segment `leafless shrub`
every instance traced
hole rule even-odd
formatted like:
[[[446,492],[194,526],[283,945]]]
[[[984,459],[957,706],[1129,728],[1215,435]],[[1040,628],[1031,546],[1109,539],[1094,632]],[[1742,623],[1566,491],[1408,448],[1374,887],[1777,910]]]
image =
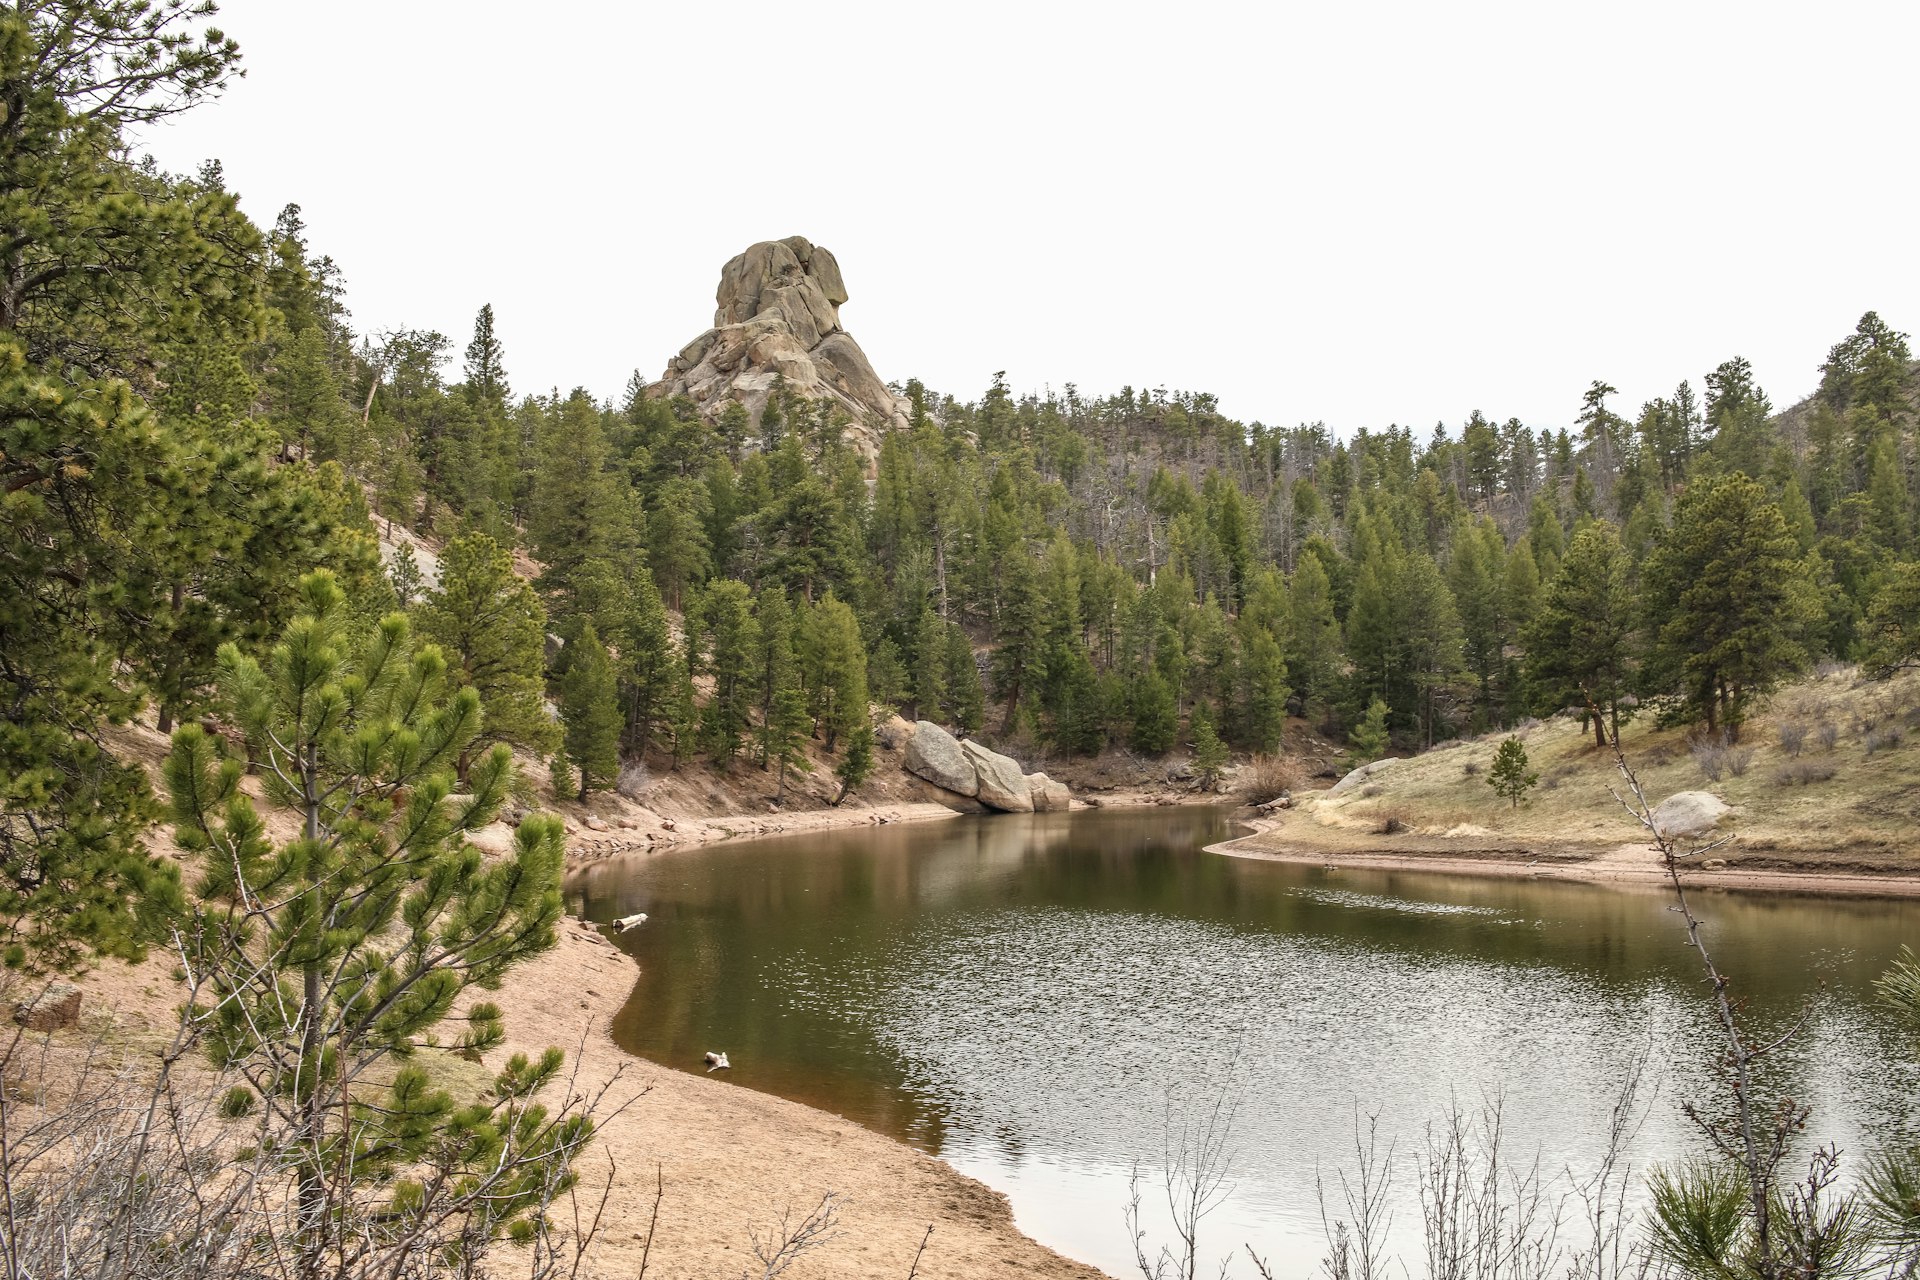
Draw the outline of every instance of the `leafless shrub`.
[[[1727,770],[1735,777],[1742,777],[1747,773],[1754,756],[1754,750],[1750,747],[1728,747],[1725,753],[1725,762]]]
[[[1556,1273],[1560,1252],[1561,1203],[1548,1192],[1536,1155],[1530,1163],[1517,1163],[1505,1149],[1501,1104],[1495,1098],[1472,1119],[1455,1106],[1438,1126],[1430,1126],[1418,1170],[1418,1188],[1423,1224],[1428,1277],[1506,1276],[1516,1280],[1543,1280]]]
[[[1476,761],[1467,761],[1462,766],[1463,777],[1472,778],[1478,776],[1482,771],[1482,765]]]
[[[650,773],[643,762],[636,761],[626,764],[620,771],[615,786],[616,792],[627,799],[638,802],[642,799],[651,782]]]
[[[1782,786],[1807,785],[1830,780],[1838,774],[1837,766],[1825,761],[1797,760],[1780,767],[1771,775],[1775,785]]]
[[[1390,811],[1379,816],[1375,833],[1383,835],[1391,835],[1403,833],[1410,829],[1402,814],[1397,811]]]
[[[1838,728],[1832,721],[1823,721],[1817,725],[1814,731],[1815,738],[1823,750],[1832,751],[1836,744],[1838,736]]]
[[[1196,1275],[1200,1257],[1200,1239],[1203,1220],[1223,1203],[1231,1191],[1230,1175],[1232,1156],[1229,1138],[1237,1113],[1237,1099],[1231,1084],[1203,1106],[1185,1102],[1168,1093],[1163,1114],[1163,1194],[1175,1237],[1173,1242],[1161,1245],[1151,1256],[1141,1217],[1143,1174],[1137,1163],[1129,1180],[1130,1199],[1123,1214],[1142,1280],[1188,1280]]]
[[[1899,725],[1887,724],[1865,733],[1864,744],[1866,754],[1869,758],[1877,753],[1900,745],[1904,739],[1904,731]]]
[[[760,1270],[742,1270],[742,1280],[775,1280],[803,1257],[840,1237],[838,1214],[845,1201],[838,1192],[828,1191],[814,1208],[796,1221],[791,1205],[783,1209],[777,1221],[765,1227],[749,1228],[750,1249]]]
[[[1277,753],[1256,754],[1235,776],[1239,789],[1248,804],[1262,804],[1299,789],[1304,780],[1304,773],[1300,764],[1296,759]]]
[[[1728,749],[1723,743],[1711,740],[1702,740],[1694,743],[1689,752],[1704,778],[1710,782],[1717,782],[1722,779],[1728,764]]]
[[[1778,726],[1779,740],[1782,751],[1791,758],[1797,758],[1802,752],[1808,733],[1808,726],[1802,721],[1784,721]]]

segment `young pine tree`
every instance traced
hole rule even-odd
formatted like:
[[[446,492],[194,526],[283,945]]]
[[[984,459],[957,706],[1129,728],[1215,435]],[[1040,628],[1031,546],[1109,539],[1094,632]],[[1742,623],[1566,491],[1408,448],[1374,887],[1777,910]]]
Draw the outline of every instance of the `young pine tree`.
[[[1349,736],[1356,758],[1364,764],[1383,757],[1390,745],[1390,735],[1388,727],[1388,706],[1383,700],[1377,696],[1371,700],[1363,719]]]
[[[1229,757],[1227,746],[1220,738],[1215,728],[1213,715],[1208,702],[1200,701],[1193,709],[1190,726],[1193,744],[1193,764],[1199,784],[1204,791],[1214,791],[1218,786],[1220,777]]]
[[[835,771],[842,787],[833,802],[836,807],[871,775],[874,761],[873,754],[874,735],[871,724],[862,724],[855,727],[847,736],[845,748]]]
[[[1510,801],[1512,807],[1517,809],[1521,799],[1539,782],[1539,774],[1528,769],[1529,760],[1524,746],[1517,737],[1507,737],[1498,749],[1488,776],[1488,782],[1497,795]]]
[[[561,1070],[561,1051],[511,1058],[478,1095],[460,1099],[411,1056],[436,1039],[463,990],[491,987],[515,964],[554,945],[565,840],[557,818],[534,816],[521,823],[506,857],[487,860],[464,837],[492,820],[510,784],[511,752],[499,744],[474,765],[466,794],[454,797],[453,763],[481,727],[480,699],[472,687],[451,688],[438,650],[414,649],[405,616],[390,615],[359,645],[348,640],[342,592],[324,571],[302,580],[304,608],[263,664],[229,643],[219,654],[220,712],[243,728],[271,798],[299,813],[300,836],[277,845],[240,783],[246,768],[197,723],[176,731],[166,769],[177,841],[201,865],[203,899],[179,931],[202,1034],[216,1066],[237,1074],[262,1105],[252,1143],[282,1161],[292,1188],[288,1228],[272,1265],[315,1276],[376,1243],[393,1274],[436,1268],[457,1254],[473,1261],[492,1237],[528,1227],[573,1180],[568,1167],[591,1135],[591,1121],[572,1103],[553,1113],[533,1098]],[[472,1004],[449,1046],[471,1056],[499,1045],[505,1032],[496,1005]]]

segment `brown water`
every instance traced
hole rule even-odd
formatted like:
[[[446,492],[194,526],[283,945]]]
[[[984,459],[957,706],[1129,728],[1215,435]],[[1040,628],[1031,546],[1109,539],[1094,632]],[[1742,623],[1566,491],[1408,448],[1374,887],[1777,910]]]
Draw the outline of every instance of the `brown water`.
[[[1340,871],[1211,855],[1201,847],[1234,834],[1215,809],[1166,809],[971,819],[801,835],[642,856],[589,867],[570,883],[573,909],[601,921],[644,909],[650,923],[624,938],[643,975],[614,1029],[622,1046],[664,1064],[696,1071],[707,1048],[731,1054],[731,1081],[834,1111],[928,1150],[1011,1196],[1020,1226],[1050,1246],[1120,1274],[1132,1258],[1121,1216],[1131,1167],[1159,1168],[1168,1106],[1233,1099],[1233,1193],[1208,1224],[1222,1248],[1247,1240],[1303,1276],[1323,1249],[1315,1178],[1347,1163],[1356,1110],[1373,1113],[1404,1159],[1448,1102],[1501,1097],[1509,1144],[1540,1155],[1545,1170],[1584,1169],[1596,1158],[1618,1081],[1637,1052],[1651,1051],[1654,1095],[1632,1153],[1639,1164],[1696,1149],[1678,1103],[1716,1090],[1704,992],[1668,899],[1652,891],[1554,882]],[[1915,1056],[1872,1002],[1871,983],[1906,942],[1920,942],[1920,903],[1715,893],[1702,898],[1709,940],[1760,1024],[1779,1024],[1816,999],[1806,1033],[1771,1062],[1768,1082],[1814,1106],[1811,1134],[1859,1153],[1878,1135],[1914,1132]],[[1397,1244],[1418,1245],[1410,1168],[1394,1230]]]

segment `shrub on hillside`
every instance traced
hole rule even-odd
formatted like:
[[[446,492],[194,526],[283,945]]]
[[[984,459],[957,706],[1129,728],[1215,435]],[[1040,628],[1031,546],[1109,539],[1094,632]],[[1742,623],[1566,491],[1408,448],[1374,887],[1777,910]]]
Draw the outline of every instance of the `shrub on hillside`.
[[[1304,773],[1298,761],[1278,753],[1256,754],[1237,774],[1238,788],[1248,804],[1263,804],[1298,789],[1304,780]]]
[[[1888,724],[1866,733],[1864,741],[1866,754],[1869,758],[1877,753],[1900,745],[1904,739],[1904,732],[1899,725]]]
[[[1692,745],[1691,756],[1707,782],[1719,782],[1726,772],[1728,751],[1725,745],[1716,741],[1701,740]]]
[[[1838,727],[1830,721],[1825,721],[1816,726],[1814,733],[1817,741],[1823,750],[1832,751],[1836,745],[1838,734]]]
[[[1782,766],[1773,773],[1772,780],[1776,786],[1807,785],[1830,780],[1837,775],[1837,767],[1830,762],[1807,760],[1796,760]]]
[[[1787,721],[1779,725],[1779,740],[1781,748],[1785,754],[1792,758],[1797,758],[1802,752],[1808,733],[1808,727],[1805,723],[1797,721]]]

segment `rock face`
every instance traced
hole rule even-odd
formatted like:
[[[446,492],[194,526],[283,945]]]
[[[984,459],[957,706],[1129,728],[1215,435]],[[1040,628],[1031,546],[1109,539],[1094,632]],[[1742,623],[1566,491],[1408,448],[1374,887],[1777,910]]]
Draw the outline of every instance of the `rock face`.
[[[1658,832],[1669,838],[1682,838],[1706,834],[1714,829],[1722,817],[1731,812],[1731,808],[1715,794],[1703,791],[1687,791],[1673,794],[1656,806],[1651,815]]]
[[[1388,757],[1361,766],[1353,770],[1343,777],[1326,793],[1329,797],[1341,795],[1400,762],[1398,758]]]
[[[904,765],[908,771],[942,789],[964,797],[975,797],[980,790],[974,767],[958,741],[938,725],[923,720],[916,723],[914,734],[907,746]]]
[[[906,425],[906,403],[887,389],[853,338],[840,325],[839,308],[849,297],[837,262],[829,251],[796,236],[756,244],[724,265],[716,295],[715,326],[692,341],[670,361],[661,379],[646,390],[653,397],[687,395],[706,419],[715,420],[729,403],[740,403],[748,412],[751,434],[757,436],[767,400],[779,379],[800,396],[833,401],[852,418],[845,434],[871,465],[877,457],[881,431]]]
[[[1037,772],[1026,776],[1034,812],[1067,812],[1071,807],[1071,792],[1065,784],[1052,780],[1043,772]]]
[[[972,740],[964,740],[961,746],[977,775],[977,796],[985,804],[1005,812],[1033,812],[1034,806],[1026,777],[1017,761],[993,751]]]
[[[960,814],[982,814],[993,812],[978,800],[944,788],[920,778],[915,778],[917,794],[922,798],[942,805]]]
[[[54,982],[34,997],[15,1006],[13,1016],[16,1023],[31,1031],[42,1032],[71,1028],[78,1025],[82,996],[81,989],[72,983]]]

